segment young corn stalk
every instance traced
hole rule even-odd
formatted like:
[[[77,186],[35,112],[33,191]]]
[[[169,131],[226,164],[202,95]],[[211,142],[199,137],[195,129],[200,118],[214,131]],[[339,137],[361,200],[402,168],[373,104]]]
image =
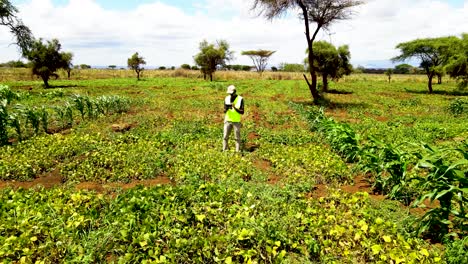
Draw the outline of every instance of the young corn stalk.
[[[8,121],[9,117],[7,109],[7,105],[8,101],[5,99],[4,99],[0,101],[0,145],[6,145],[8,142],[8,131],[7,133]]]
[[[65,127],[65,113],[62,107],[58,106],[56,106],[55,105],[54,110],[57,116],[57,119],[60,120],[61,128],[64,129]]]
[[[83,97],[79,95],[74,95],[72,98],[72,100],[76,109],[80,112],[82,120],[84,121],[85,117],[85,113],[86,103],[84,97]]]
[[[428,211],[419,222],[418,229],[419,234],[429,232],[435,239],[440,240],[447,236],[457,236],[456,232],[448,233],[459,226],[463,235],[467,235],[468,231],[466,208],[468,201],[468,142],[464,142],[462,147],[458,148],[447,148],[437,149],[426,144],[423,147],[427,154],[423,155],[419,154],[420,160],[417,167],[425,169],[429,172],[425,177],[420,177],[419,180],[425,193],[415,201],[414,206],[417,206],[427,199],[431,202],[438,200],[439,206]],[[457,156],[456,152],[462,158],[454,159]],[[458,226],[455,221],[459,222]]]
[[[65,114],[66,124],[68,128],[72,126],[73,124],[73,113],[72,106],[68,101],[65,105]]]
[[[34,108],[29,108],[25,110],[25,112],[27,123],[29,123],[34,131],[35,135],[39,133],[40,123],[40,113]]]
[[[15,129],[15,133],[16,131],[18,137],[18,141],[22,141],[23,138],[22,133],[22,129],[21,122],[20,117],[21,119],[21,113],[13,113],[9,115],[9,119],[11,126]]]
[[[47,109],[43,106],[40,111],[40,116],[42,127],[45,133],[48,133],[48,114]]]

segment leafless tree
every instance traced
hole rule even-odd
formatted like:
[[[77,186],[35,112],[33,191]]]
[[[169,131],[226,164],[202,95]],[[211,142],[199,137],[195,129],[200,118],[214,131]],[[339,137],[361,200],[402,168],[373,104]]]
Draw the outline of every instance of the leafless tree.
[[[272,19],[283,15],[290,10],[298,10],[300,14],[300,18],[304,21],[305,29],[305,34],[309,51],[308,55],[309,65],[312,65],[309,69],[311,78],[311,83],[304,73],[304,76],[315,103],[320,103],[322,96],[317,89],[317,78],[316,69],[313,64],[314,58],[313,42],[314,42],[318,33],[322,29],[328,29],[332,24],[334,22],[348,19],[352,16],[353,12],[352,8],[364,3],[364,1],[356,0],[254,0],[253,10],[260,10],[260,15],[264,15],[268,19]],[[311,29],[310,24],[315,24],[315,29]]]

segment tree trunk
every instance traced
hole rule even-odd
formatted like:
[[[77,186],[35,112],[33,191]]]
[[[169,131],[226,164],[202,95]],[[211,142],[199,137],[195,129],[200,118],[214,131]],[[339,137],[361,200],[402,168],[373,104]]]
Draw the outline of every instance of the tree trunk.
[[[328,78],[327,74],[323,74],[322,77],[323,86],[323,90],[321,91],[325,92],[328,92]]]
[[[45,87],[46,88],[50,88],[48,81],[49,77],[50,76],[42,75],[41,77],[44,83]]]
[[[69,69],[67,71],[68,79],[69,81],[71,74],[71,69]]]
[[[308,14],[307,8],[305,6],[301,1],[298,1],[298,4],[302,10],[304,18],[305,27],[306,31],[305,33],[308,45],[309,53],[308,52],[309,68],[309,72],[313,83],[310,83],[305,74],[304,77],[308,85],[315,104],[317,104],[321,101],[322,97],[317,89],[317,78],[316,71],[315,67],[313,63],[314,58],[313,49],[313,42],[315,38],[321,27],[321,25],[317,25],[317,27],[312,37],[310,36],[310,32]]]
[[[211,72],[210,74],[210,80],[212,83],[213,80],[213,76]]]
[[[389,75],[388,77],[388,81],[390,84],[391,80],[391,75]]]
[[[432,84],[432,80],[434,75],[432,73],[427,77],[429,77],[428,84],[429,94],[432,94],[433,92]]]
[[[438,84],[442,84],[442,76],[440,75],[436,76],[438,77]]]
[[[137,75],[137,79],[139,82],[140,78],[140,72],[138,71],[136,71]]]

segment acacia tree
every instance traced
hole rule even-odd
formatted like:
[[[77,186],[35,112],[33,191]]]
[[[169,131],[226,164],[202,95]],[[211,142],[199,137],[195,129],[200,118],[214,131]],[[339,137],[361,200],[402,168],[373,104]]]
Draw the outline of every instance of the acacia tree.
[[[63,52],[62,55],[62,59],[64,63],[64,67],[63,68],[67,73],[67,78],[70,79],[72,68],[73,70],[73,65],[72,61],[73,55],[71,52]]]
[[[16,43],[19,47],[24,57],[31,47],[34,41],[34,38],[30,29],[26,26],[23,23],[17,16],[18,10],[7,0],[0,0],[0,25],[7,26],[10,30],[10,32],[14,35],[16,39]]]
[[[316,70],[322,77],[322,92],[328,92],[328,79],[329,77],[335,80],[341,79],[344,75],[350,75],[352,71],[352,66],[350,62],[350,54],[348,45],[339,46],[338,50],[335,46],[328,42],[324,41],[316,41],[313,45],[315,51],[314,62],[314,66]],[[305,59],[305,64],[308,65],[308,58]],[[306,52],[308,53],[308,49]]]
[[[245,55],[250,57],[253,62],[256,69],[260,74],[264,72],[266,68],[268,61],[268,59],[277,51],[261,50],[251,50],[247,51],[242,51],[241,55]]]
[[[131,56],[133,57],[128,58],[127,63],[128,67],[136,72],[137,76],[137,80],[140,80],[140,73],[145,69],[141,66],[144,65],[146,65],[146,62],[143,57],[139,56],[138,52],[136,52],[136,53]]]
[[[311,78],[311,83],[305,74],[304,75],[305,80],[307,83],[310,91],[315,102],[318,103],[322,97],[317,89],[317,70],[313,63],[315,55],[313,44],[319,31],[322,29],[328,29],[332,24],[334,22],[341,20],[349,19],[353,13],[351,8],[359,5],[363,3],[363,1],[357,0],[254,0],[253,9],[261,9],[260,14],[264,14],[269,19],[281,16],[289,10],[294,9],[299,9],[305,26],[305,34],[307,42],[307,47],[309,51],[308,57],[309,65],[309,71]],[[315,28],[312,32],[309,25],[315,23]]]
[[[466,88],[468,85],[468,33],[464,33],[466,34],[462,34],[462,37],[458,44],[454,48],[455,51],[453,56],[449,60],[446,67],[447,72],[451,77],[455,78],[461,82],[459,84],[460,88]]]
[[[61,49],[61,45],[57,39],[54,39],[43,44],[42,38],[38,40],[33,42],[30,49],[27,53],[27,59],[31,62],[32,66],[32,73],[42,78],[43,81],[46,88],[50,88],[48,81],[51,76],[59,77],[55,72],[59,69],[66,69],[70,67],[72,54],[70,53],[60,52]]]
[[[385,75],[387,75],[388,79],[389,84],[391,82],[391,78],[394,72],[392,68],[388,68],[385,72]]]
[[[416,58],[420,60],[420,65],[424,70],[428,78],[428,88],[430,95],[433,91],[432,84],[433,77],[436,76],[437,70],[446,63],[453,54],[452,48],[454,44],[458,39],[455,37],[443,37],[439,38],[434,38],[418,39],[411,41],[398,44],[396,48],[401,50],[401,54],[391,60],[396,61],[404,61],[412,58]]]
[[[227,61],[233,60],[233,52],[229,50],[229,44],[224,40],[219,40],[215,43],[209,43],[204,39],[199,45],[200,52],[194,56],[194,60],[197,65],[200,66],[201,70],[204,75],[205,81],[208,74],[211,82],[213,79],[213,74],[216,70],[218,66],[225,66]]]

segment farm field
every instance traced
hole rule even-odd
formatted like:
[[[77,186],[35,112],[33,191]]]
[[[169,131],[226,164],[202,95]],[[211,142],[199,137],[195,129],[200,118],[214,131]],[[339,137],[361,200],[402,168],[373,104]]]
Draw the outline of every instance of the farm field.
[[[222,81],[207,82],[193,77],[193,73],[148,72],[140,82],[129,76],[107,76],[111,71],[83,72],[69,80],[52,81],[53,89],[43,89],[40,82],[28,79],[25,74],[1,71],[5,120],[5,144],[0,151],[0,261],[32,263],[409,263],[463,263],[467,256],[463,245],[467,243],[466,190],[447,202],[441,194],[434,203],[424,202],[429,208],[411,208],[410,204],[434,186],[416,176],[429,178],[437,172],[419,165],[437,155],[444,156],[432,162],[434,166],[453,164],[454,177],[467,174],[468,128],[468,93],[456,90],[453,80],[434,86],[435,94],[427,95],[425,76],[394,76],[390,84],[384,75],[353,75],[331,85],[330,102],[324,109],[311,105],[310,93],[300,74],[272,74],[259,78],[248,72],[247,79],[239,74],[220,73]],[[243,152],[222,152],[223,101],[226,87],[233,83],[247,102],[242,131]],[[432,213],[431,223],[443,231],[426,229],[417,234],[418,221],[428,210],[444,206],[451,208],[450,224],[442,224],[445,211]],[[452,233],[450,243],[436,235],[441,232]],[[457,180],[443,183],[456,185]]]

